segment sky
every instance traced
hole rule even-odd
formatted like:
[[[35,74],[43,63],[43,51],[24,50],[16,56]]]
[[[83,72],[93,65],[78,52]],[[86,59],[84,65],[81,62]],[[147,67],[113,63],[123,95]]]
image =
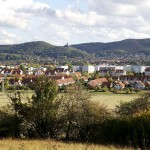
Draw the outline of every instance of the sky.
[[[0,44],[15,44],[33,41],[44,41],[50,43],[54,45],[65,45],[66,43],[73,44],[83,43],[90,42],[108,42],[121,40],[129,38],[137,38],[135,39],[144,38],[150,38],[150,0],[0,0]]]

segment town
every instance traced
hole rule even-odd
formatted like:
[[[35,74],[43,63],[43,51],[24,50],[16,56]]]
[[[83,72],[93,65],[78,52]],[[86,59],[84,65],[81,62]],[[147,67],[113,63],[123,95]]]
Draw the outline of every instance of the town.
[[[69,86],[79,82],[88,89],[93,89],[103,91],[107,90],[116,92],[120,90],[124,90],[126,93],[134,91],[145,90],[149,90],[150,88],[150,66],[127,65],[121,66],[113,65],[105,63],[97,65],[72,66],[64,65],[58,66],[50,64],[51,65],[46,65],[34,66],[34,68],[31,64],[30,66],[26,63],[23,64],[14,66],[2,65],[0,67],[1,90],[3,91],[6,89],[24,89],[37,78],[40,76],[46,76],[50,78],[51,79],[55,80],[60,90],[65,88],[63,87],[68,86]]]

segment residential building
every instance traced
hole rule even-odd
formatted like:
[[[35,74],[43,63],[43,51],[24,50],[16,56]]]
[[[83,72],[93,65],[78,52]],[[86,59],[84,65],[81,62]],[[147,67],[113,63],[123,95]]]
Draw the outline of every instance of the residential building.
[[[150,76],[150,67],[147,67],[145,70],[145,74],[146,76]]]
[[[94,73],[95,71],[95,67],[91,65],[86,65],[88,66],[84,65],[86,66],[82,66],[82,72]]]
[[[142,81],[137,81],[135,84],[135,88],[140,89],[145,89],[145,87],[144,83],[140,82]]]

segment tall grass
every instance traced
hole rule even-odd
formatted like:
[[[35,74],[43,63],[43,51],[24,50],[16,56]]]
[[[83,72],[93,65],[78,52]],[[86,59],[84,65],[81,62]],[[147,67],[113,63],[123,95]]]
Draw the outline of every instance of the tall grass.
[[[5,140],[0,140],[0,150],[132,150],[132,148],[125,148],[110,146],[105,146],[90,144],[86,144],[70,143],[60,142],[52,140],[20,140],[4,139]]]

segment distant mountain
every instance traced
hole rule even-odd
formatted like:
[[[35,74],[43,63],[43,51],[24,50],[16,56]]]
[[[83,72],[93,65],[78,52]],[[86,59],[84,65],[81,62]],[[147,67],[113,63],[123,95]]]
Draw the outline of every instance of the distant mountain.
[[[96,43],[87,43],[72,45],[72,47],[79,49],[88,53],[92,53],[93,55],[93,53],[97,55],[100,55],[105,52],[111,52],[119,54],[120,52],[120,54],[124,53],[128,53],[132,54],[133,52],[133,54],[138,53],[138,54],[143,53],[147,55],[150,55],[150,39],[127,39],[125,40],[120,41],[105,43],[98,42]]]
[[[0,45],[0,61],[11,60],[29,60],[39,58],[37,59],[52,58],[59,58],[63,57],[70,58],[83,58],[90,57],[90,55],[85,52],[72,47],[66,46],[55,46],[45,42],[39,41],[35,41],[37,42],[30,42],[21,44],[7,45]]]

